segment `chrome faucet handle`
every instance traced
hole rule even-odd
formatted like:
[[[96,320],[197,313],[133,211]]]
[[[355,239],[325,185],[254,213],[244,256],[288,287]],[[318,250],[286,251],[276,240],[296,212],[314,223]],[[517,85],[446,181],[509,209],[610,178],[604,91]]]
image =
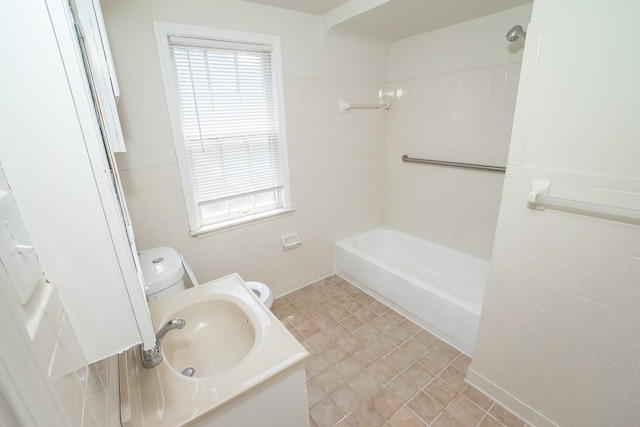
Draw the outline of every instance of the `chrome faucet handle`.
[[[166,323],[156,334],[156,341],[154,346],[152,349],[146,350],[141,346],[141,355],[143,368],[151,368],[156,366],[162,362],[163,356],[161,348],[161,344],[164,337],[169,331],[176,329],[182,329],[186,323],[184,319],[179,318],[175,318]]]

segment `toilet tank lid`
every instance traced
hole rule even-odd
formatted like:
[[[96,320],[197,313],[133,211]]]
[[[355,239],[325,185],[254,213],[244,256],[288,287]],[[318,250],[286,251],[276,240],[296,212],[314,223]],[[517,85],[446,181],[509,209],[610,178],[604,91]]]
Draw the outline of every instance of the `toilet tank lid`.
[[[181,259],[177,251],[170,247],[159,247],[140,251],[139,256],[145,283],[145,290],[147,294],[152,294],[160,291],[168,287],[182,279],[183,275],[183,271]]]

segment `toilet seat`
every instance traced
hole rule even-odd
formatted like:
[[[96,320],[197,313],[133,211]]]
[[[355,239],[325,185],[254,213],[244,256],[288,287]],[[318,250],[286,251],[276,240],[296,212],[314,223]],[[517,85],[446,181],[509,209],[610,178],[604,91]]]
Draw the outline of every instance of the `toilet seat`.
[[[273,296],[271,291],[269,287],[265,284],[261,282],[253,281],[246,281],[247,286],[253,291],[260,300],[267,308],[271,308],[273,301]]]

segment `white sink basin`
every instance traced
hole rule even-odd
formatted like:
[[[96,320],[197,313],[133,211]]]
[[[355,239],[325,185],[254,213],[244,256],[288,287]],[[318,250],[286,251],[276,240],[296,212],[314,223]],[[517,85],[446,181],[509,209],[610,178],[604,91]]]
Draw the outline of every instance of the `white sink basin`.
[[[280,377],[309,356],[304,348],[260,301],[236,273],[228,276],[149,302],[150,313],[156,331],[173,318],[183,318],[186,323],[184,328],[172,330],[165,335],[161,345],[165,359],[158,366],[148,369],[142,367],[139,346],[135,346],[121,357],[121,377],[124,391],[121,397],[123,417],[125,427],[173,427],[190,425],[197,419],[214,412],[224,403],[237,400],[242,395],[257,386]],[[186,368],[194,368],[194,376],[187,376],[181,372]]]
[[[168,319],[181,318],[187,322],[183,329],[170,331],[165,337],[162,343],[162,349],[165,361],[171,365],[175,370],[182,373],[190,367],[195,371],[189,376],[202,377],[217,375],[230,369],[239,364],[249,353],[256,341],[255,329],[248,315],[236,304],[230,301],[221,299],[206,299],[192,304],[168,315]]]

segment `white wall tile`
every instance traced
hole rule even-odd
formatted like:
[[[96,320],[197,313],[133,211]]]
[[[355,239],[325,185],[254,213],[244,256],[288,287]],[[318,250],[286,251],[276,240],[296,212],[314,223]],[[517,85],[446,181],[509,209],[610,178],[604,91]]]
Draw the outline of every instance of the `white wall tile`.
[[[611,309],[606,320],[603,330],[608,333],[628,341],[633,344],[640,346],[640,317],[619,310]]]
[[[639,287],[640,287],[640,257],[629,257],[628,262],[624,270],[622,278],[622,282]]]
[[[604,325],[607,318],[607,314],[609,313],[609,307],[578,296],[574,294],[571,304],[569,315],[574,319],[578,320],[594,327],[601,329]]]
[[[556,356],[560,359],[575,366],[579,370],[586,371],[590,364],[592,356],[592,352],[584,348],[563,339],[562,339],[559,344]]]
[[[621,405],[625,392],[616,388],[590,375],[587,375],[582,390],[582,394],[596,401],[610,412],[615,413]]]
[[[541,401],[539,406],[540,410],[544,412],[544,414],[556,423],[558,423],[554,425],[569,425],[570,418],[573,411],[573,407],[569,407],[561,404],[551,396],[546,395],[541,397]]]
[[[620,310],[636,316],[640,316],[640,288],[635,286],[630,286],[623,284],[619,284],[613,298],[613,307]]]
[[[559,334],[553,333],[539,327],[532,323],[532,327],[528,339],[529,344],[540,351],[548,354],[555,355],[557,349],[560,342],[560,338]]]
[[[584,266],[585,271],[593,274],[598,275],[614,280],[620,280],[623,272],[628,261],[629,257],[612,251],[604,250],[592,247],[587,249]]]
[[[579,346],[592,351],[596,349],[601,333],[600,329],[595,328],[580,321],[568,317],[565,322],[564,329],[562,333],[563,338]]]
[[[619,288],[617,282],[603,277],[584,272],[581,272],[576,289],[576,295],[578,295],[593,301],[606,305],[610,305]]]
[[[607,333],[602,333],[597,349],[596,348],[597,353],[614,362],[631,369],[635,369],[640,359],[640,347],[625,340],[609,334]]]
[[[633,371],[606,358],[598,354],[594,354],[588,373],[608,384],[621,390],[626,390],[633,376]]]
[[[635,399],[629,396],[625,396],[622,403],[620,408],[619,415],[626,418],[637,425],[640,424],[640,399]]]
[[[586,377],[586,371],[579,368],[571,362],[567,362],[555,357],[551,371],[550,379],[553,378],[574,390],[580,390]]]
[[[572,425],[588,427],[600,427],[612,424],[613,420],[615,417],[615,413],[609,410],[595,401],[581,394],[573,413],[572,419],[570,423]]]

